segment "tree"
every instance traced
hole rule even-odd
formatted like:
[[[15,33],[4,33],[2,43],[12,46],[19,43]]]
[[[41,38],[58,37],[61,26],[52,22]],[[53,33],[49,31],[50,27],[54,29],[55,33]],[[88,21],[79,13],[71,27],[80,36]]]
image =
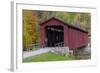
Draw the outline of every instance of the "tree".
[[[37,17],[36,12],[34,12],[30,10],[23,10],[23,47],[24,49],[22,50],[29,50],[28,46],[31,44],[38,42],[37,41],[37,35],[38,35],[36,31],[37,19]]]

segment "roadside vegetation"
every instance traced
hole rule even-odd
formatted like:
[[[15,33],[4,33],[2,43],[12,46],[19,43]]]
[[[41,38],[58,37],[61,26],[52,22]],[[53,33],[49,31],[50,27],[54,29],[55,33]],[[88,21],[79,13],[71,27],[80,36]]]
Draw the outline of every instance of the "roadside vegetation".
[[[68,56],[64,55],[63,56],[61,55],[50,52],[49,52],[47,53],[46,53],[34,56],[23,59],[23,62],[41,62],[45,61],[43,62],[48,61],[59,61],[70,60],[74,60],[74,56],[70,55],[66,55]]]

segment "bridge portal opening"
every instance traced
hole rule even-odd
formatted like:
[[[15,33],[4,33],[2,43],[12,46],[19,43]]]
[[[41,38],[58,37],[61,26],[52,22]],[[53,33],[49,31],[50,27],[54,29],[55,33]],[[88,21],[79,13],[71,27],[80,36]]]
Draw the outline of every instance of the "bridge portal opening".
[[[45,43],[46,47],[54,47],[58,46],[63,47],[64,45],[64,30],[62,26],[48,26],[44,29],[46,29],[46,34]]]

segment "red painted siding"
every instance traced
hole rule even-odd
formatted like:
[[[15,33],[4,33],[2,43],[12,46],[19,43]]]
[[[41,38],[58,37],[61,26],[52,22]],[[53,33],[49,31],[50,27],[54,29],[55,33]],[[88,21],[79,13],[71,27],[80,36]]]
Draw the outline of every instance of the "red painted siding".
[[[69,48],[78,48],[83,46],[87,46],[88,42],[88,34],[78,30],[71,28],[68,29],[69,31],[68,37],[69,35],[68,39],[70,40],[68,40]]]
[[[68,27],[64,26],[64,46],[68,46],[68,40],[69,42],[68,38],[68,34],[69,32]]]
[[[45,30],[43,25],[42,27],[40,27],[41,32],[40,33],[40,47],[43,47],[41,48],[45,47],[44,38],[45,40]]]

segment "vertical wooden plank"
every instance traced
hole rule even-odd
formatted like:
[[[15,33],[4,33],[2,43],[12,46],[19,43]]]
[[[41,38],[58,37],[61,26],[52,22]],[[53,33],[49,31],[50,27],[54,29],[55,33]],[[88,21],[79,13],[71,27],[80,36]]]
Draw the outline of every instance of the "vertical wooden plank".
[[[40,47],[43,48],[45,44],[44,43],[44,38],[45,40],[44,36],[45,32],[44,26],[40,26]]]
[[[67,47],[68,47],[68,27],[67,26],[63,26],[64,30],[64,46]]]

